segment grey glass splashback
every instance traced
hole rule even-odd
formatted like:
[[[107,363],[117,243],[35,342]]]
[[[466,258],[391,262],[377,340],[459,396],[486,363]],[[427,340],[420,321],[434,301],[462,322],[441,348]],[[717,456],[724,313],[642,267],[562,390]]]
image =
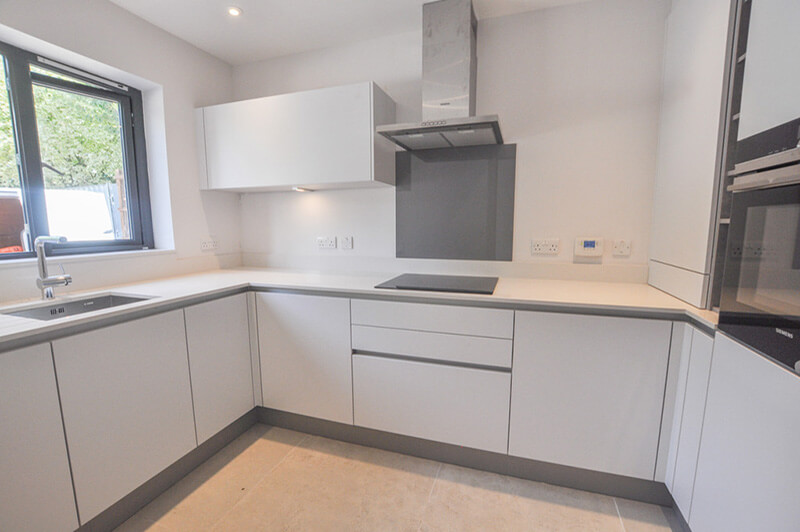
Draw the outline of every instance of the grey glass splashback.
[[[415,258],[511,261],[512,255],[516,154],[516,145],[505,145],[439,149],[397,153],[396,192],[396,257],[401,258]]]

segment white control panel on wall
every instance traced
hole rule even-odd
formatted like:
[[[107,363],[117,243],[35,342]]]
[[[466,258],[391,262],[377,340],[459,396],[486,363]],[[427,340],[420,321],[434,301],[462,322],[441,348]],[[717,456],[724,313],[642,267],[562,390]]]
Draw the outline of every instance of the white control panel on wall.
[[[603,238],[577,238],[575,242],[574,251],[575,257],[602,257],[603,253]]]
[[[344,236],[340,238],[341,242],[341,249],[346,250],[352,250],[354,247],[354,240],[353,236]]]

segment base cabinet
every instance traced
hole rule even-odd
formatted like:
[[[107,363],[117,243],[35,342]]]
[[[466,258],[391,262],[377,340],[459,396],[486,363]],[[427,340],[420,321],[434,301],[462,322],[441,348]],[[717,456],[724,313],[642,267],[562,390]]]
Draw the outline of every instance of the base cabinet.
[[[667,321],[517,311],[515,325],[509,453],[515,456],[649,480],[654,479],[672,324]]]
[[[185,313],[192,391],[198,441],[199,445],[254,407],[252,372],[246,294],[240,294],[186,308]]]
[[[688,352],[684,353],[681,361],[679,391],[672,436],[676,443],[668,464],[672,469],[667,476],[667,486],[684,518],[689,519],[698,456],[712,359],[713,338],[693,328],[688,328],[688,332],[691,336],[690,348]]]
[[[52,359],[49,343],[0,354],[0,459],[0,531],[71,531],[78,527],[78,522],[71,480]]]
[[[800,520],[800,461],[797,454],[800,449],[800,377],[768,360],[724,335],[717,333],[715,340],[709,387],[689,523],[693,532],[742,532],[759,531],[782,532],[797,531]]]
[[[361,355],[353,355],[354,389],[354,417],[356,425],[399,434],[500,453],[507,453],[508,413],[511,376],[505,372]]]
[[[258,293],[256,299],[263,402],[265,407],[347,424],[353,424],[350,328],[350,300],[345,298],[315,296],[281,293]]]
[[[177,310],[57,340],[52,343],[80,520],[85,523],[196,447],[196,437],[193,415],[183,311]]]

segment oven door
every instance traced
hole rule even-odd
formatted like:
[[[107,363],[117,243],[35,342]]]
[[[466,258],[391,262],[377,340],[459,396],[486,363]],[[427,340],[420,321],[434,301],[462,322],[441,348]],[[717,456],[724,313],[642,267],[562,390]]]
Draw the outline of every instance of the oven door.
[[[719,328],[793,370],[800,373],[800,183],[800,166],[794,170],[781,169],[782,174],[797,172],[797,179],[784,178],[767,184],[765,189],[752,181],[730,187],[734,192],[720,310],[720,323]]]

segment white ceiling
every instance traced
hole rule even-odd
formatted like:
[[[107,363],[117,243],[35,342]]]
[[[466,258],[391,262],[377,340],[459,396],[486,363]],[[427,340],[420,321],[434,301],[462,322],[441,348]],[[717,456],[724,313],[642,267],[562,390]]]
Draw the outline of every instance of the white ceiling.
[[[421,29],[421,5],[431,0],[111,0],[112,2],[168,32],[233,65],[249,63],[280,56]],[[476,14],[479,19],[490,18],[561,5],[576,3],[588,0],[474,0]],[[232,5],[240,7],[244,13],[238,18],[228,16],[227,8]]]

